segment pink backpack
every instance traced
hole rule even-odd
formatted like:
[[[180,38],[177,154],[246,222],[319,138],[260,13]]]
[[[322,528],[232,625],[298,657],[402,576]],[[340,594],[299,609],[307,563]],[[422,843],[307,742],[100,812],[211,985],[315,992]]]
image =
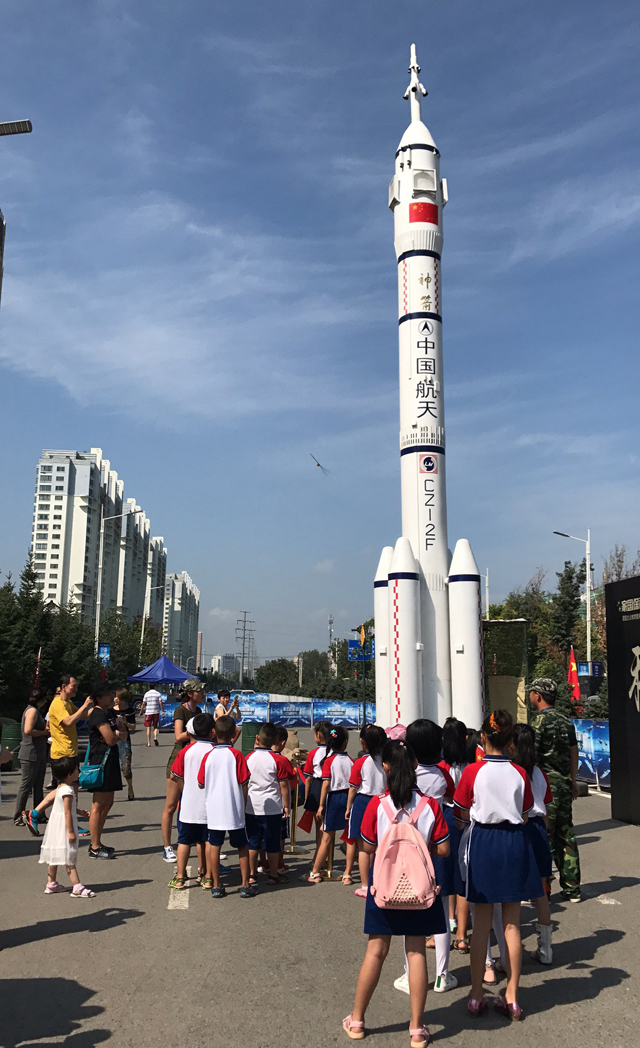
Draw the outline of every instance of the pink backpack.
[[[412,815],[404,809],[395,813],[386,796],[380,802],[391,824],[378,846],[376,853],[371,893],[377,906],[386,909],[426,909],[432,906],[440,890],[436,882],[432,860],[425,840],[416,828],[417,821],[428,802],[428,798],[422,795]],[[409,817],[409,821],[400,823],[397,819],[403,810]]]

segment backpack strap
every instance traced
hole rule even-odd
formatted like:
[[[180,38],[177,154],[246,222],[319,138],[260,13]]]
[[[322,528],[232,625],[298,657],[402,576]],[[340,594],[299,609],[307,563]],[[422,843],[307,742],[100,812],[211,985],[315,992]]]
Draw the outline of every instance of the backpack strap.
[[[83,767],[87,767],[89,763],[90,742],[88,742],[84,760],[82,766]]]
[[[412,814],[409,815],[409,821],[411,825],[415,826],[420,816],[428,804],[429,799],[426,795],[422,795],[419,800]]]
[[[382,796],[380,800],[380,804],[391,824],[397,822],[400,811],[404,810],[403,808],[396,812],[395,813],[388,799],[386,796]]]

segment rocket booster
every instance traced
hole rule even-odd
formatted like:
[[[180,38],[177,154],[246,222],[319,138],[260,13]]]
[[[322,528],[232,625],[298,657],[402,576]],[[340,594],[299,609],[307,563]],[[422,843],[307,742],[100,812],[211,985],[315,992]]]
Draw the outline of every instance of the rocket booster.
[[[447,200],[446,182],[440,180],[440,154],[431,135],[421,119],[420,97],[427,93],[417,77],[420,70],[412,44],[410,72],[411,80],[405,96],[410,98],[411,121],[397,149],[395,171],[389,192],[389,204],[394,216],[394,242],[398,265],[402,534],[409,539],[420,566],[421,629],[424,652],[422,663],[424,714],[441,723],[451,714],[451,687],[447,581],[449,562],[447,535],[441,286],[442,212]]]

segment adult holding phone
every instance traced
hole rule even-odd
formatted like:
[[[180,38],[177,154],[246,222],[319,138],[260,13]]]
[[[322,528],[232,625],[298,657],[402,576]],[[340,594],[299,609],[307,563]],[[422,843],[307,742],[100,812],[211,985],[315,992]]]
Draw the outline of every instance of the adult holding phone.
[[[218,704],[215,709],[214,714],[214,721],[223,716],[231,716],[236,722],[241,719],[241,714],[238,697],[235,695],[232,702],[229,689],[222,689],[218,691]],[[241,733],[241,729],[237,725],[232,742],[232,745],[236,742]]]
[[[115,695],[115,687],[102,680],[93,690],[94,707],[88,717],[89,731],[89,747],[88,764],[92,766],[103,766],[102,785],[93,788],[89,825],[91,844],[88,853],[90,857],[98,859],[112,859],[115,855],[115,848],[103,845],[101,837],[108,813],[113,804],[115,792],[123,789],[118,748],[118,742],[127,740],[128,734],[125,719],[114,709]]]

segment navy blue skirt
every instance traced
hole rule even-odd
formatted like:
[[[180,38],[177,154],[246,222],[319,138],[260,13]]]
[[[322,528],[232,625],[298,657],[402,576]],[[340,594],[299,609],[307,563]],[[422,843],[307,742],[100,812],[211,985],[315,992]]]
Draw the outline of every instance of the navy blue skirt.
[[[531,843],[537,864],[540,876],[546,879],[550,878],[552,873],[552,860],[547,830],[543,817],[538,816],[530,817],[525,826],[525,832]]]
[[[361,825],[364,814],[369,803],[372,799],[372,795],[367,795],[362,793],[358,793],[354,801],[349,818],[349,827],[348,834],[350,839],[357,839],[361,837]]]
[[[315,814],[318,811],[322,785],[322,778],[312,778],[308,795],[303,809],[310,811]]]
[[[453,808],[444,806],[443,815],[449,829],[451,850],[449,856],[445,857],[432,856],[433,865],[437,883],[440,887],[442,897],[456,894],[455,869],[457,865],[457,848],[454,853],[453,833],[455,829],[453,814]]]
[[[327,832],[343,831],[346,827],[346,811],[348,796],[348,789],[328,793],[326,800],[323,829]]]
[[[427,909],[395,910],[378,908],[369,890],[366,897],[365,908],[364,931],[368,935],[415,936],[428,936],[445,933],[448,927],[440,895],[437,896],[432,906]],[[369,889],[373,879],[373,864],[369,876]]]
[[[473,903],[499,903],[518,902],[540,897],[543,893],[541,878],[532,845],[523,825],[502,822],[495,824],[474,824],[471,832],[469,848],[468,877],[466,887],[466,899]]]

